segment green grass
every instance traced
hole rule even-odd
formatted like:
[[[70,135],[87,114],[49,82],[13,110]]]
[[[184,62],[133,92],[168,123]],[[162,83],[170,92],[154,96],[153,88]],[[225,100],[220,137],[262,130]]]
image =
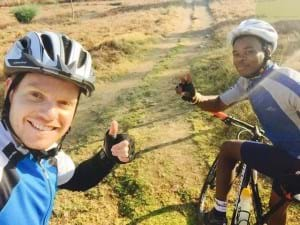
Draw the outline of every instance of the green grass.
[[[179,225],[183,224],[196,225],[196,214],[195,203],[199,190],[199,184],[191,186],[185,184],[192,171],[182,171],[183,177],[176,177],[178,170],[185,170],[185,168],[178,168],[169,155],[179,150],[175,147],[171,152],[155,151],[144,154],[129,165],[121,166],[111,173],[101,185],[86,192],[74,195],[66,192],[59,193],[60,201],[56,203],[55,218],[65,218],[71,224],[93,224],[144,225],[148,224],[155,225]],[[221,122],[211,117],[209,113],[189,110],[191,106],[175,100],[169,94],[161,91],[161,81],[168,85],[174,85],[162,79],[160,75],[171,69],[174,61],[184,47],[180,42],[154,65],[153,70],[143,77],[142,85],[122,91],[114,104],[107,107],[99,107],[93,111],[93,123],[88,125],[89,131],[86,135],[72,136],[72,140],[78,142],[78,150],[71,151],[72,156],[77,162],[98,151],[95,142],[99,143],[99,134],[104,134],[107,125],[112,118],[118,120],[121,130],[134,134],[138,150],[149,147],[147,144],[151,138],[155,138],[158,123],[146,124],[161,118],[160,112],[169,117],[161,123],[176,119],[172,117],[172,112],[181,113],[186,122],[192,124],[194,136],[193,141],[198,147],[198,152],[190,152],[186,149],[187,153],[197,160],[202,171],[207,171],[207,167],[212,161],[217,153],[218,148],[223,141],[234,137],[236,130],[228,128]],[[207,48],[201,51],[198,56],[190,62],[190,68],[197,89],[204,94],[219,94],[233,84],[238,77],[231,61],[231,50],[224,46],[218,35],[214,35]],[[96,61],[98,72],[103,80],[107,79],[117,81],[127,75],[129,69],[142,59],[153,39],[130,40],[132,38],[124,38],[103,43],[95,47],[93,54],[97,56],[101,48],[107,52],[101,57],[106,57],[105,65],[101,65],[101,60]],[[246,102],[235,106],[226,112],[256,124],[256,119],[248,103]],[[296,216],[300,206],[291,208],[291,214]],[[279,46],[278,57],[284,51],[285,43]],[[109,215],[116,209],[117,214],[113,216]],[[110,220],[106,222],[106,214],[110,216]],[[268,187],[266,183],[262,183],[262,187]],[[151,131],[154,137],[148,137]],[[262,200],[267,203],[267,197]],[[82,129],[86,126],[82,123]],[[158,136],[159,140],[164,136]]]
[[[257,16],[265,19],[269,21],[295,20],[299,20],[300,18],[299,10],[300,6],[300,1],[298,0],[256,0],[256,12]]]
[[[183,44],[177,43],[177,45],[169,50],[166,56],[157,63],[152,70],[151,73],[149,73],[147,77],[154,78],[152,77],[156,75],[162,73],[170,68],[170,65],[183,48],[185,46],[181,45]]]
[[[159,40],[159,36],[150,36],[143,34],[134,32],[127,35],[122,35],[116,38],[113,38],[92,46],[89,46],[88,50],[90,51],[93,58],[93,62],[95,71],[97,76],[97,80],[107,81],[108,80],[117,79],[126,76],[131,68],[137,65],[138,61],[141,60],[149,49],[151,45]]]
[[[38,9],[37,5],[22,5],[24,6],[19,6],[13,9],[12,12],[17,20],[18,20],[18,22],[27,24],[31,22],[34,17],[38,14]]]
[[[136,179],[133,174],[127,173],[126,172],[122,175],[118,175],[117,180],[115,179],[109,179],[109,182],[111,186],[112,186],[114,191],[117,195],[119,199],[119,214],[124,217],[130,218],[131,219],[141,214],[141,209],[145,207],[148,203],[147,195],[145,195],[146,191],[146,185],[144,185],[144,181],[140,179]]]

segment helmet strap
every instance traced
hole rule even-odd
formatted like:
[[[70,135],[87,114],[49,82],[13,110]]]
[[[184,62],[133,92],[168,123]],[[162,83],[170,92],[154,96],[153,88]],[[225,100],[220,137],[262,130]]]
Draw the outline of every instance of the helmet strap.
[[[12,91],[16,89],[16,88],[20,83],[22,81],[26,74],[18,74],[13,78],[11,83],[6,94],[2,111],[2,118],[6,123],[9,127],[11,127],[10,125],[9,116],[11,103],[9,98]]]
[[[11,133],[11,134],[17,142],[18,143],[27,148],[28,147],[24,145],[16,133],[11,125],[9,117],[10,111],[11,106],[10,97],[11,92],[15,90],[20,83],[22,81],[26,74],[24,72],[23,74],[19,74],[15,75],[16,76],[12,78],[12,81],[9,87],[5,97],[4,104],[2,112],[2,118],[3,124],[7,130],[8,129]],[[29,147],[28,149],[30,149]]]

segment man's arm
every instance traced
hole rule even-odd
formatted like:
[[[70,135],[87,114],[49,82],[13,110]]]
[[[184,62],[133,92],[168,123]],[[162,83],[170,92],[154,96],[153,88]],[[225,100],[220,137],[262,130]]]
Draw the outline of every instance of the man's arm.
[[[182,99],[196,105],[205,111],[215,112],[222,111],[226,109],[231,106],[237,102],[247,99],[247,81],[240,79],[236,82],[236,84],[220,95],[203,95],[196,91],[193,84],[191,74],[186,74],[180,78],[180,83],[175,87],[176,93],[180,95]]]
[[[215,112],[222,111],[229,107],[228,105],[224,104],[218,95],[213,96],[209,96],[201,95],[200,93],[196,93],[192,103],[200,107],[202,110],[211,112]]]
[[[184,101],[186,101],[190,102],[195,105],[199,106],[201,109],[205,111],[216,112],[224,110],[228,107],[221,99],[219,95],[202,95],[198,92],[195,89],[193,84],[191,75],[188,73],[180,78],[180,82],[176,87],[175,89],[177,94],[179,94]]]
[[[110,129],[106,133],[104,139],[104,144],[103,149],[91,158],[79,164],[75,170],[73,161],[69,157],[62,153],[60,159],[64,159],[59,162],[58,160],[58,171],[59,177],[58,184],[60,188],[76,191],[84,191],[96,185],[106,177],[112,170],[115,164],[123,164],[131,162],[134,158],[134,141],[131,137],[126,134],[118,134],[118,124],[116,121],[112,121]]]
[[[99,152],[91,158],[85,161],[84,161],[77,166],[71,179],[69,180],[65,183],[61,185],[59,185],[59,188],[64,189],[66,189],[74,191],[85,191],[92,187],[96,185],[106,177],[112,170],[116,162],[108,158],[104,151],[105,150],[102,150]]]

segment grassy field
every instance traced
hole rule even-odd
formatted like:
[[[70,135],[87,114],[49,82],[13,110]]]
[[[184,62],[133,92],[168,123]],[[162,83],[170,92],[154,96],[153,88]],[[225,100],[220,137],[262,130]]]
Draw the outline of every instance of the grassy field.
[[[269,2],[276,1],[234,0],[189,1],[185,0],[125,0],[121,1],[91,1],[74,3],[75,20],[72,19],[70,4],[65,3],[45,4],[39,5],[40,13],[29,25],[18,24],[10,12],[13,7],[1,7],[0,60],[3,60],[4,53],[13,40],[31,30],[54,30],[63,32],[80,41],[92,54],[97,77],[97,89],[90,100],[83,98],[72,130],[63,147],[77,163],[97,152],[102,142],[102,136],[113,118],[118,120],[122,131],[135,136],[138,158],[129,165],[117,167],[100,185],[84,193],[60,191],[57,196],[51,225],[172,225],[196,225],[196,203],[204,176],[222,141],[234,137],[234,131],[227,128],[208,114],[195,109],[181,101],[174,93],[174,87],[178,81],[176,77],[186,70],[191,72],[198,90],[206,94],[218,94],[230,86],[238,77],[232,65],[230,46],[226,45],[226,35],[231,28],[245,18],[264,15]],[[281,35],[277,53],[274,57],[280,64],[293,65],[295,69],[300,69],[297,56],[300,46],[299,21],[277,20],[273,22]],[[252,122],[257,122],[247,102],[233,108],[227,112]],[[289,225],[299,225],[299,206],[293,206],[290,211]],[[274,10],[267,18],[277,14]]]
[[[256,3],[256,15],[257,15],[262,18],[273,22],[276,21],[300,20],[300,16],[299,12],[300,2],[297,0],[257,0]]]

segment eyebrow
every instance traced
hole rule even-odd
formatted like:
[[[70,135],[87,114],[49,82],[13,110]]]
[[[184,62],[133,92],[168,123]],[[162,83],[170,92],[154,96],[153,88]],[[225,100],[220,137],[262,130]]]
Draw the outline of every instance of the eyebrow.
[[[40,92],[43,94],[44,94],[44,92],[42,88],[40,87],[41,85],[37,82],[33,81],[28,83],[27,84],[27,89],[31,91],[35,91]],[[63,99],[64,101],[71,102],[76,102],[78,100],[78,96],[77,98]]]
[[[256,49],[254,47],[248,46],[244,48],[242,48],[247,50],[250,49]],[[233,49],[232,53],[233,52],[237,52],[237,50]]]

